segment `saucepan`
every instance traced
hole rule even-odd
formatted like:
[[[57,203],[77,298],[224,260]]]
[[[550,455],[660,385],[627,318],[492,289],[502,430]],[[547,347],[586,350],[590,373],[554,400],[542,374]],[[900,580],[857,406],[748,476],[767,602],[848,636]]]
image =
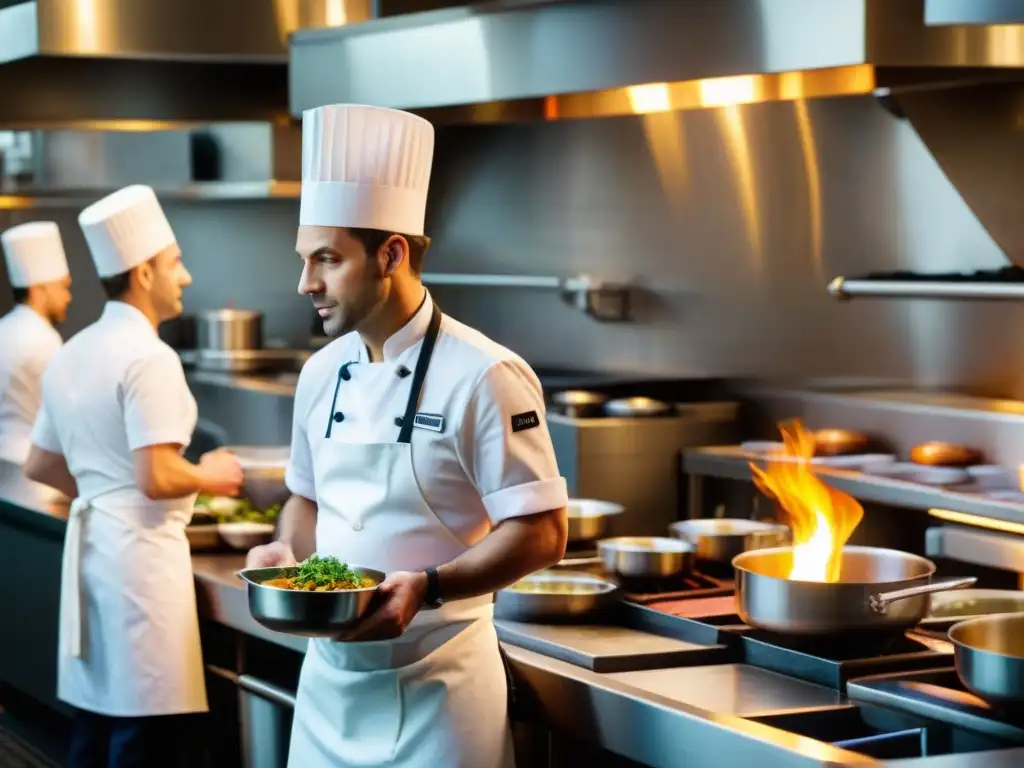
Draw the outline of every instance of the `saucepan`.
[[[495,594],[495,617],[517,621],[546,623],[577,620],[592,615],[613,604],[618,596],[618,587],[614,582],[584,573],[542,571],[528,576]]]
[[[843,547],[840,581],[833,583],[789,580],[793,561],[793,547],[786,546],[745,552],[734,558],[738,612],[742,620],[751,626],[776,633],[796,635],[830,635],[849,632],[895,632],[914,627],[927,613],[930,593],[970,587],[977,581],[972,577],[931,583],[937,566],[925,558],[896,550],[868,547]]]
[[[598,550],[606,569],[623,577],[639,579],[679,577],[690,573],[693,569],[695,547],[688,542],[678,539],[659,537],[618,537],[599,541]]]
[[[919,626],[926,628],[933,626],[949,629],[953,624],[976,618],[997,614],[1024,613],[1024,591],[988,589],[965,589],[950,593],[933,595],[930,600],[929,610]]]
[[[237,575],[246,582],[249,610],[254,619],[266,628],[282,633],[304,637],[335,637],[356,625],[369,610],[379,584],[386,578],[384,572],[350,564],[351,570],[361,577],[369,577],[376,586],[336,591],[304,591],[267,586],[264,582],[295,575],[297,567],[246,568]]]
[[[621,505],[611,502],[588,499],[570,499],[567,509],[568,535],[568,541],[572,543],[596,540],[607,534],[611,518],[623,512],[625,508]]]
[[[734,557],[746,551],[775,547],[787,544],[791,541],[791,530],[785,525],[742,519],[705,518],[680,521],[670,524],[669,529],[672,536],[689,542],[695,547],[697,560],[729,565]]]
[[[1019,705],[1024,702],[1024,613],[990,615],[961,622],[949,629],[949,637],[954,646],[955,665],[960,680],[967,689],[988,702],[998,705]]]

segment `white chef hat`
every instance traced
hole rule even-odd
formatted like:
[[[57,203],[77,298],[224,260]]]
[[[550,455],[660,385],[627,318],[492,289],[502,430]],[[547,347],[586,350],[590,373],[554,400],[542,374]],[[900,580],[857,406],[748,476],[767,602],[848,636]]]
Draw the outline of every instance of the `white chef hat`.
[[[434,128],[427,120],[406,112],[370,106],[339,104],[310,109],[303,112],[302,173],[300,225],[367,228],[410,235],[422,235],[434,146]]]
[[[153,189],[144,185],[133,185],[118,190],[84,209],[78,219],[88,245],[99,276],[103,278],[121,274],[150,259],[163,250],[176,243],[176,239]]]
[[[12,288],[27,288],[34,285],[56,281],[65,278],[69,274],[67,261],[58,226],[53,221],[27,223],[10,228],[0,235],[0,242],[5,255],[7,269]]]

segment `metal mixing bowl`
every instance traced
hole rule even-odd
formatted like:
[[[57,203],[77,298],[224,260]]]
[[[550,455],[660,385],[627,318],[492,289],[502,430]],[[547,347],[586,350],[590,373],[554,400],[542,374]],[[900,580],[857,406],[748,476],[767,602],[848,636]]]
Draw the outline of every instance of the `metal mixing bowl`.
[[[287,634],[305,637],[334,637],[354,627],[369,610],[377,587],[325,592],[294,590],[265,586],[264,581],[292,576],[299,570],[297,566],[243,569],[238,575],[247,583],[247,594],[250,613],[258,623],[271,630]],[[385,579],[385,573],[373,569],[350,565],[351,570],[358,575],[373,578],[377,585]]]

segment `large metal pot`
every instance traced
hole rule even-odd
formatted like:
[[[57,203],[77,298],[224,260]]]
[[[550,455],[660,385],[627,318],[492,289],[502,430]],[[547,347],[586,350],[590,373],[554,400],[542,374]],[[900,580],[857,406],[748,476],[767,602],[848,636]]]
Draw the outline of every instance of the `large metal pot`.
[[[915,626],[927,613],[930,593],[972,586],[977,581],[974,577],[931,583],[936,567],[931,561],[919,556],[895,550],[867,547],[844,547],[842,555],[841,581],[835,583],[794,581],[787,578],[793,564],[793,547],[779,547],[745,552],[734,559],[738,613],[743,621],[752,626],[777,633],[807,635],[829,635],[848,632],[872,632],[899,631]]]
[[[791,536],[790,529],[784,525],[744,519],[723,519],[708,518],[681,521],[673,523],[668,527],[672,536],[687,541],[695,546],[697,559],[707,562],[731,563],[734,557],[746,551],[775,547],[789,543]]]
[[[231,309],[219,309],[199,312],[196,316],[196,345],[198,349],[227,351],[260,349],[263,345],[263,313],[258,311]]]
[[[621,514],[624,510],[624,506],[611,502],[588,499],[571,499],[567,507],[568,537],[568,543],[575,543],[589,541],[594,541],[601,538],[607,534],[611,518],[616,515]]]
[[[955,664],[959,678],[966,688],[988,702],[1004,705],[1015,705],[1024,702],[1024,612],[981,617],[958,623],[949,630],[949,637],[954,645]]]

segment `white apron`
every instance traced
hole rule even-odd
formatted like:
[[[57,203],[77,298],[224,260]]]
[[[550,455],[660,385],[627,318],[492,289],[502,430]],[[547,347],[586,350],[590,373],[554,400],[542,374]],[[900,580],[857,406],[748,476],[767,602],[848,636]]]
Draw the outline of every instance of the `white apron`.
[[[420,610],[401,639],[353,643],[311,640],[301,672],[289,754],[288,768],[515,768],[508,720],[505,673],[492,620],[493,600],[490,595],[449,603],[436,610]],[[413,417],[440,324],[440,313],[436,306],[421,350],[398,443],[347,444],[325,437],[315,450],[314,463],[318,510],[316,538],[318,553],[389,573],[398,570],[416,571],[446,562],[466,551],[468,547],[441,523],[424,500],[414,474],[410,439]]]
[[[58,697],[74,707],[103,715],[125,717],[182,714],[207,711],[207,705],[190,550],[184,527],[192,517],[194,496],[162,503],[148,499],[135,486],[115,490],[95,498],[77,498],[72,504],[66,533],[62,569],[58,679]]]

